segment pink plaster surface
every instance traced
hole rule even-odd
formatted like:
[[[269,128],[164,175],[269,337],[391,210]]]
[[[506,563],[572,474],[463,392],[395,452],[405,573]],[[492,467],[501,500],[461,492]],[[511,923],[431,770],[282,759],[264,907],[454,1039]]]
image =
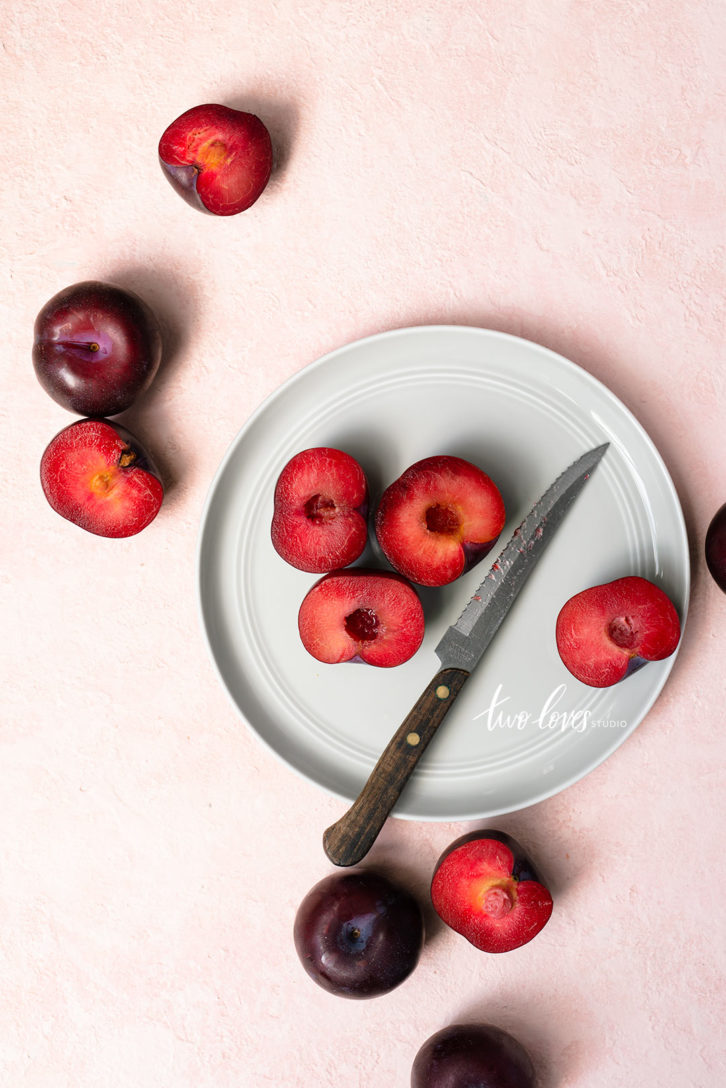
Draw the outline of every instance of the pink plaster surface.
[[[724,344],[726,12],[720,0],[541,0],[474,2],[317,0],[33,3],[20,1],[5,8],[2,27],[3,177],[0,196],[2,305],[3,701],[0,743],[0,1086],[12,1088],[340,1088],[406,1086],[414,1054],[429,1034],[460,1018],[482,1018],[514,1031],[531,1050],[545,1088],[708,1088],[726,1083],[723,1041],[726,889],[724,811],[726,599],[706,573],[701,551],[708,520],[726,498]],[[330,870],[319,837],[344,806],[278,762],[240,722],[215,677],[197,617],[194,568],[197,529],[210,480],[231,439],[267,393],[321,354],[363,334],[433,321],[474,324],[523,335],[567,355],[604,382],[635,412],[661,450],[680,492],[692,543],[694,590],[684,646],[664,693],[635,734],[597,771],[551,800],[496,823],[527,840],[554,883],[553,920],[531,946],[489,959],[429,917],[430,935],[416,973],[392,995],[359,1004],[334,998],[307,981],[291,947],[294,912],[307,889]],[[167,348],[163,372],[127,420],[157,453],[173,485],[157,522],[134,540],[109,542],[84,534],[53,514],[41,495],[36,470],[43,447],[70,418],[38,386],[30,362],[31,325],[40,306],[62,286],[87,278],[110,279],[140,291],[162,318]],[[244,215],[222,221],[196,214],[171,191],[156,162],[157,138],[175,115],[204,100],[258,111],[272,131],[280,163],[262,200]],[[471,825],[391,821],[370,858],[424,897],[440,850]]]

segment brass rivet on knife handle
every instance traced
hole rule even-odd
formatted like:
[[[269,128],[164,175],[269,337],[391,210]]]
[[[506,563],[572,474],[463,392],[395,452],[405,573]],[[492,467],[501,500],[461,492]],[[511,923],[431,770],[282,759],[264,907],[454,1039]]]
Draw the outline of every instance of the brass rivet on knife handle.
[[[427,686],[383,752],[357,799],[343,817],[325,831],[323,841],[325,853],[334,864],[341,866],[355,865],[368,853],[423,753],[470,674],[462,669],[448,668],[440,671]]]

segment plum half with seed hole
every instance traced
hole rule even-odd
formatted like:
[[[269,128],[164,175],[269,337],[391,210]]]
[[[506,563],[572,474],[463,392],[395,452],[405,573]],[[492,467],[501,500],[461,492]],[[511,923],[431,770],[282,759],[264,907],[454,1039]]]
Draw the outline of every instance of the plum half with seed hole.
[[[135,535],[148,526],[161,508],[164,490],[158,471],[138,440],[124,428],[107,420],[88,419],[76,421],[59,432],[51,441],[42,455],[40,471],[42,489],[51,507],[60,515],[90,533],[104,537],[119,538]]]
[[[493,546],[505,524],[504,502],[498,488],[486,473],[475,465],[458,457],[439,455],[426,458],[413,464],[385,490],[375,514],[375,529],[378,541],[387,559],[396,570],[415,583],[428,586],[442,586],[455,580],[481,560]]]
[[[63,407],[84,416],[113,416],[126,410],[150,385],[160,365],[162,348],[160,327],[154,314],[142,299],[133,293],[113,285],[97,281],[84,281],[65,288],[50,299],[36,317],[32,357],[36,375],[46,392]]]
[[[360,557],[367,543],[368,486],[363,470],[357,461],[344,451],[329,447],[314,447],[300,452],[289,460],[278,477],[275,489],[271,537],[274,548],[285,561],[298,569],[312,573],[324,573],[347,566]]]
[[[418,963],[424,940],[423,913],[418,902],[410,892],[385,876],[369,869],[328,875],[309,891],[298,908],[294,925],[294,944],[301,962],[310,978],[329,993],[349,998],[369,998],[387,993],[407,979]]]
[[[538,934],[550,918],[553,907],[551,894],[539,879],[525,852],[516,840],[505,833],[487,829],[462,836],[447,849],[438,862],[431,884],[431,897],[434,908],[444,922],[482,951],[494,953],[507,952],[526,944]]]
[[[358,660],[379,667],[395,667],[410,659],[419,648],[423,639],[425,626],[423,609],[417,593],[403,577],[393,572],[353,568],[345,571],[334,571],[324,576],[308,591],[299,609],[298,620],[299,633],[305,649],[319,661],[329,664]]]
[[[231,216],[246,210],[259,198],[267,184],[272,170],[273,153],[270,135],[264,123],[254,114],[218,104],[209,103],[192,107],[170,124],[161,137],[158,150],[162,170],[172,186],[190,206],[217,216]]]
[[[560,657],[566,667],[578,680],[592,687],[608,687],[622,680],[649,662],[662,660],[673,654],[678,645],[681,631],[679,617],[674,605],[662,589],[642,576],[629,576],[583,590],[568,600],[561,609],[556,622],[556,642]]]
[[[491,1024],[467,1023],[451,1025],[437,1032],[424,1043],[414,1059],[410,1082],[411,1088],[536,1088],[536,1077],[534,1068],[528,1053],[519,1041],[510,1034]]]

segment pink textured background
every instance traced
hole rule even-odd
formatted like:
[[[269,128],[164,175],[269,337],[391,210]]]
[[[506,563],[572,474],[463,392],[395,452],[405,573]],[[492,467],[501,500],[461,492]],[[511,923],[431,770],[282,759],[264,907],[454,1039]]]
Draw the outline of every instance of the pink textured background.
[[[0,732],[0,1084],[20,1088],[405,1087],[414,1055],[428,1034],[461,1017],[483,1017],[517,1033],[540,1066],[543,1088],[726,1084],[722,1039],[725,899],[723,792],[726,600],[705,572],[701,545],[710,516],[726,498],[724,459],[724,271],[726,14],[721,0],[493,0],[487,2],[309,0],[268,2],[24,2],[5,11],[1,73],[3,110],[2,261],[3,710]],[[279,764],[237,720],[207,657],[196,612],[194,562],[200,511],[212,476],[231,439],[266,394],[329,348],[382,329],[431,321],[476,324],[521,334],[562,352],[605,382],[634,411],[658,445],[680,491],[693,547],[694,594],[684,646],[663,696],[633,737],[598,770],[551,801],[496,822],[526,839],[555,883],[556,913],[536,942],[507,956],[487,958],[435,922],[416,974],[389,996],[359,1004],[330,997],[306,979],[291,947],[293,913],[306,890],[329,870],[319,835],[344,807]],[[45,444],[71,418],[40,390],[29,362],[34,314],[57,289],[84,278],[110,279],[142,292],[164,322],[168,355],[158,381],[126,419],[157,453],[173,485],[157,522],[136,539],[111,543],[85,534],[53,515],[39,489],[36,467]],[[222,221],[194,213],[166,185],[156,161],[157,138],[175,115],[204,100],[258,111],[272,131],[280,163],[262,200],[242,216]],[[370,858],[425,897],[434,859],[467,826],[391,822]]]

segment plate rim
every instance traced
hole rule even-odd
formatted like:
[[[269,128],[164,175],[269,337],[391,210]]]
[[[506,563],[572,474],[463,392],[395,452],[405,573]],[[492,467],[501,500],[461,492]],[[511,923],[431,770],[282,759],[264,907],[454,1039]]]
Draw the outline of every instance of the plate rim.
[[[670,676],[681,648],[688,617],[692,587],[689,538],[682,506],[675,483],[659,450],[643,425],[627,405],[602,381],[576,362],[536,341],[508,332],[468,324],[433,323],[401,326],[383,330],[345,342],[307,363],[266,394],[246,419],[229,443],[208,486],[200,515],[195,552],[196,605],[206,647],[215,672],[237,716],[254,736],[272,755],[300,778],[349,806],[353,798],[316,779],[291,761],[258,730],[236,700],[223,674],[213,647],[205,615],[202,556],[209,532],[208,527],[216,492],[237,449],[259,418],[276,401],[312,372],[330,364],[335,358],[353,349],[396,338],[427,333],[481,335],[485,338],[521,345],[551,359],[583,380],[615,407],[638,432],[658,467],[672,499],[678,524],[683,586],[680,639],[676,650],[664,663],[663,675],[650,693],[636,723],[613,737],[613,743],[556,785],[541,790],[525,805],[517,807],[496,807],[478,815],[443,815],[393,810],[391,816],[400,819],[436,823],[484,820],[525,810],[557,795],[583,779],[615,753],[643,722],[653,708]]]

